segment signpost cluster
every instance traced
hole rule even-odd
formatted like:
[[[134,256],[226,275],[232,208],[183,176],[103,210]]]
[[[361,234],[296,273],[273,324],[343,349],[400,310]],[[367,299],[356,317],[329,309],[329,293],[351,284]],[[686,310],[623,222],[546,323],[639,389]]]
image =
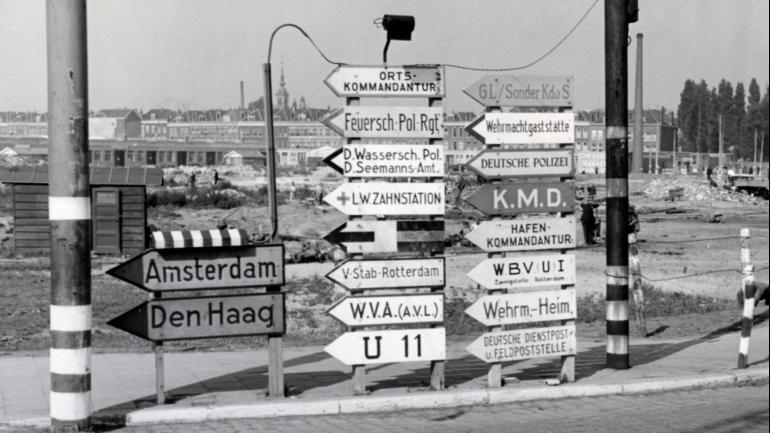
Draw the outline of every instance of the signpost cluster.
[[[343,66],[336,67],[325,81],[335,94],[346,99],[346,106],[331,112],[320,121],[346,139],[347,143],[323,161],[344,176],[345,182],[323,199],[348,216],[348,221],[328,234],[325,239],[342,247],[350,255],[348,259],[330,272],[326,277],[351,292],[327,312],[348,327],[348,331],[326,347],[325,351],[353,368],[353,392],[358,395],[366,393],[365,365],[398,362],[431,362],[431,388],[443,390],[445,351],[444,307],[445,261],[443,257],[445,196],[442,98],[445,93],[443,68],[435,66]],[[428,98],[428,106],[360,106],[360,97],[404,98]]]
[[[281,336],[286,331],[285,293],[280,290],[285,281],[284,248],[282,244],[233,246],[169,248],[150,249],[107,271],[109,275],[132,284],[150,293],[150,299],[108,322],[112,326],[152,342],[155,355],[157,404],[165,403],[163,349],[164,341],[206,338],[264,335]],[[274,383],[282,383],[282,371],[270,368],[271,397],[283,397],[283,391],[277,394],[272,391]],[[239,288],[238,294],[196,296],[193,291],[212,290],[230,291]],[[192,296],[164,298],[164,294],[174,292]],[[271,289],[264,292],[250,291],[261,287]],[[270,358],[282,357],[282,353],[270,353]]]
[[[567,251],[576,247],[575,195],[572,180],[574,173],[574,116],[572,112],[572,78],[563,76],[510,76],[493,75],[483,77],[464,91],[488,110],[465,128],[486,147],[465,165],[485,182],[465,200],[489,218],[479,224],[465,237],[488,253],[488,257],[469,272],[468,277],[487,289],[488,293],[468,308],[466,313],[489,328],[465,349],[489,364],[488,383],[490,387],[502,386],[502,362],[534,358],[561,357],[560,382],[574,381],[576,297],[574,287],[576,275],[575,256]],[[558,326],[526,327],[531,324],[558,321]],[[539,110],[535,112],[504,112],[505,108]]]

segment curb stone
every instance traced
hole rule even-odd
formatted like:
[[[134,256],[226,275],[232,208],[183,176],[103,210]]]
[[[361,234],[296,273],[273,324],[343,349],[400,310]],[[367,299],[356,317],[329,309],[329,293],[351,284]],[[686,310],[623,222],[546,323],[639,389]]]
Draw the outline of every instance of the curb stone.
[[[125,424],[130,425],[195,422],[243,418],[266,418],[291,416],[338,415],[378,412],[390,412],[406,410],[446,408],[481,404],[498,404],[528,401],[616,395],[631,395],[697,388],[759,384],[770,381],[770,370],[765,368],[753,370],[736,370],[730,373],[708,376],[693,376],[664,380],[646,380],[623,384],[570,384],[554,387],[541,387],[509,389],[452,390],[432,393],[404,395],[345,397],[335,399],[297,400],[235,405],[180,407],[161,406],[138,410],[127,414]]]

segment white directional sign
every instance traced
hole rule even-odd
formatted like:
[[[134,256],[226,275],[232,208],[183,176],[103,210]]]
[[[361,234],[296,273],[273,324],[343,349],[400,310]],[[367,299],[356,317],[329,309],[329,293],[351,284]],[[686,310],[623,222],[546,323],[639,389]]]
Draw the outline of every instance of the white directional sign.
[[[542,217],[524,218],[509,220],[495,220],[483,221],[472,231],[464,237],[487,252],[520,251],[554,249],[570,249],[576,247],[576,221],[574,215],[570,215],[563,217]]]
[[[467,276],[488,289],[511,289],[527,287],[536,287],[575,284],[576,269],[575,264],[575,256],[571,254],[549,254],[545,255],[531,255],[500,258],[487,258],[469,272]]]
[[[576,351],[576,336],[574,323],[566,325],[550,327],[510,330],[484,333],[468,346],[465,350],[484,361],[490,363],[536,358],[556,357],[566,355],[574,355]]]
[[[445,190],[444,183],[403,183],[370,182],[366,183],[343,183],[323,200],[346,215],[443,215],[445,210]]]
[[[444,96],[445,92],[443,68],[438,66],[361,66],[341,65],[334,69],[324,81],[338,97],[439,97]]]
[[[444,322],[443,310],[444,300],[442,294],[414,294],[410,295],[358,296],[343,298],[328,310],[328,314],[347,326],[403,325],[410,324]]]
[[[343,137],[350,138],[430,138],[439,139],[444,137],[443,109],[439,107],[387,106],[383,107],[371,106],[347,106],[328,113],[320,121]]]
[[[567,320],[576,318],[576,295],[574,289],[561,290],[488,295],[484,296],[466,309],[465,313],[469,315],[486,326],[498,326],[503,325],[558,320]]]
[[[574,175],[574,153],[572,149],[541,149],[537,150],[511,149],[488,149],[481,152],[465,164],[470,169],[486,179],[503,179],[525,177],[570,177]]]
[[[484,144],[527,144],[542,143],[546,144],[569,143],[574,143],[574,114],[570,112],[559,113],[555,112],[543,113],[498,112],[484,113],[464,129]]]
[[[383,363],[427,361],[444,360],[446,356],[445,349],[445,328],[431,328],[429,329],[413,329],[355,332],[348,332],[340,336],[333,342],[324,348],[325,352],[347,365],[359,365]]]
[[[372,260],[347,260],[327,274],[326,277],[346,288],[353,290],[399,288],[430,287],[444,286],[445,280],[445,262],[443,258],[409,259]]]
[[[444,147],[435,145],[402,145],[380,144],[346,144],[324,161],[334,169],[347,177],[396,177],[400,178],[413,177],[444,177]]]

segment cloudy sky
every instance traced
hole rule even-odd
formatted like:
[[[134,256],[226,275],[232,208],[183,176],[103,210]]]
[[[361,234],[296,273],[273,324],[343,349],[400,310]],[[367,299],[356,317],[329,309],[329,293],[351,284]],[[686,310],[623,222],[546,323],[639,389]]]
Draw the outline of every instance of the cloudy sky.
[[[225,108],[239,105],[239,81],[245,81],[247,101],[262,96],[262,65],[266,60],[269,35],[276,26],[290,21],[303,27],[332,60],[360,64],[380,64],[386,33],[372,22],[386,13],[415,15],[417,25],[411,42],[391,42],[388,59],[390,64],[441,63],[494,68],[525,65],[555,46],[595,0],[376,0],[97,0],[88,3],[90,104],[92,109],[114,107]],[[685,78],[704,79],[713,86],[722,78],[746,83],[755,76],[764,88],[770,75],[768,18],[770,14],[767,0],[641,0],[639,22],[631,26],[630,34],[644,33],[644,58],[645,107],[676,107]],[[0,0],[0,110],[46,110],[45,4],[44,0]],[[575,76],[576,109],[600,108],[604,105],[603,16],[604,2],[600,0],[574,34],[543,61],[520,73]],[[343,105],[322,82],[333,66],[325,63],[306,39],[294,30],[284,29],[277,35],[273,50],[274,83],[283,63],[291,99],[305,96],[310,106]],[[486,73],[447,69],[447,110],[481,110],[462,90]],[[633,87],[636,37],[629,48],[629,81]]]

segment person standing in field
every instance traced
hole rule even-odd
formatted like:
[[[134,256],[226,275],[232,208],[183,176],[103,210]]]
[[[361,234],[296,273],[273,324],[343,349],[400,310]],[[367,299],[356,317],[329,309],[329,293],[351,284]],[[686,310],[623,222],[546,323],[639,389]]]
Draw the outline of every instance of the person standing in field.
[[[289,203],[293,203],[294,201],[296,189],[295,183],[292,181],[289,187]]]
[[[596,226],[596,220],[594,214],[594,208],[598,206],[594,203],[588,202],[580,204],[582,212],[581,217],[581,222],[583,230],[585,242],[586,245],[591,245],[596,244],[594,237]]]

